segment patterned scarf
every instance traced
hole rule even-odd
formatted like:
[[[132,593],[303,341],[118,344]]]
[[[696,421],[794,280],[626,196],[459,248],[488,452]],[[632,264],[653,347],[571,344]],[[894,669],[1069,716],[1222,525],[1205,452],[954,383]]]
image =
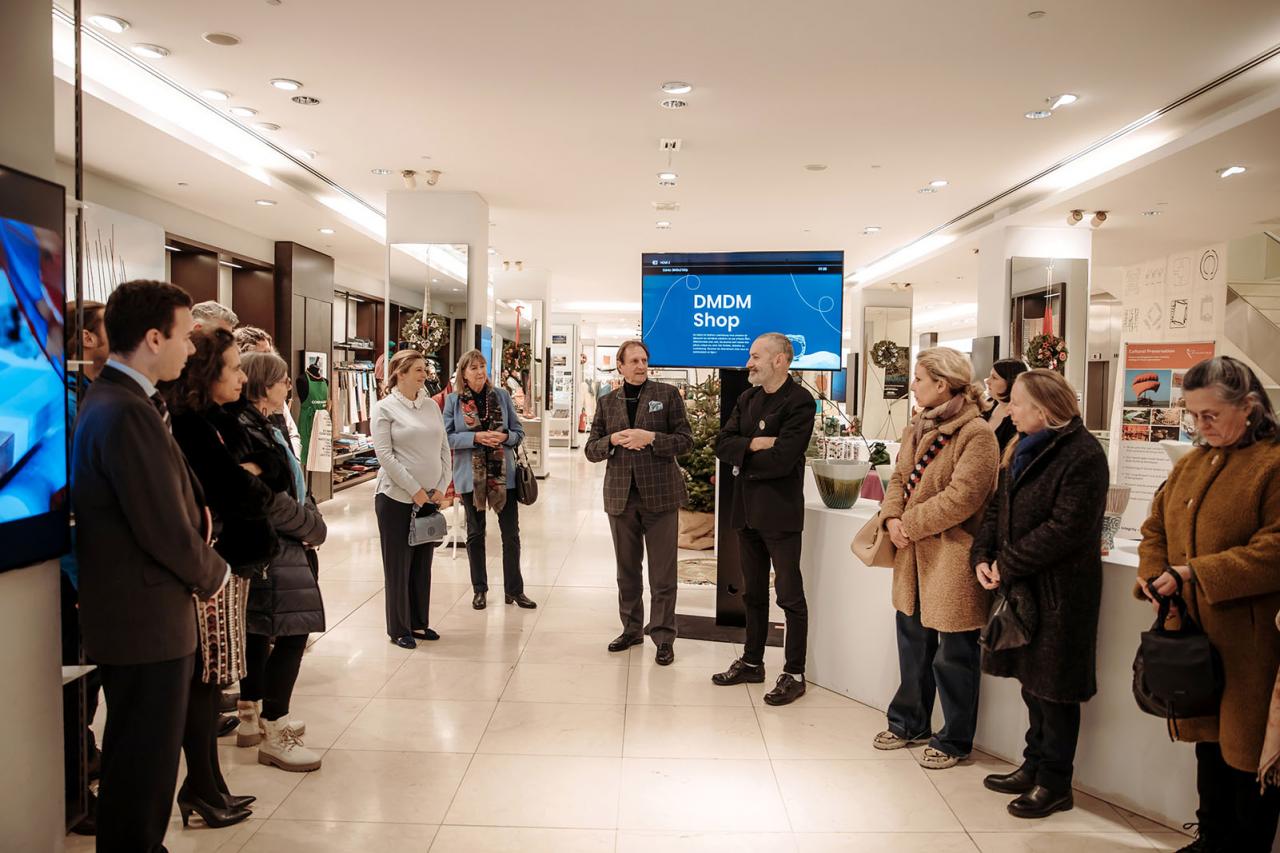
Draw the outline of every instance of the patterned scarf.
[[[962,393],[954,395],[948,402],[931,409],[927,409],[920,413],[916,420],[914,435],[916,447],[918,447],[922,438],[926,433],[936,429],[959,414],[967,401],[967,397]]]
[[[491,506],[495,512],[500,512],[505,504],[507,493],[505,475],[505,447],[492,448],[477,443],[472,454],[472,468],[474,483],[472,498],[475,508],[480,512]],[[466,427],[473,432],[488,431],[504,431],[503,413],[497,393],[488,382],[479,392],[475,392],[464,382],[458,395]],[[480,416],[477,400],[478,395],[485,395],[485,416]]]

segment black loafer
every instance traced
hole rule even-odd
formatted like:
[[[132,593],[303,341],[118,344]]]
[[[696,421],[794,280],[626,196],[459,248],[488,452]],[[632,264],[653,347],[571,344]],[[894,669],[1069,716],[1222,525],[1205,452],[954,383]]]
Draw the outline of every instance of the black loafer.
[[[416,648],[416,643],[412,636],[405,636],[392,639],[391,642],[401,648],[411,650]]]
[[[667,666],[674,663],[675,657],[672,643],[662,643],[658,645],[655,660],[658,665]]]
[[[505,603],[509,604],[516,603],[520,608],[531,609],[535,609],[538,605],[530,599],[525,594],[521,593],[517,595],[505,595]]]
[[[1073,795],[1070,789],[1060,794],[1040,785],[1035,785],[1030,791],[1021,795],[1011,802],[1007,808],[1010,814],[1018,818],[1037,819],[1046,817],[1058,811],[1065,811],[1073,808]]]
[[[765,703],[772,706],[780,706],[789,704],[803,696],[806,690],[806,685],[803,679],[799,679],[788,673],[783,673],[777,680],[774,688],[763,696]]]
[[[983,783],[986,788],[999,793],[1020,795],[1030,792],[1035,786],[1035,777],[1034,772],[1024,765],[1009,774],[994,774],[986,776]]]
[[[740,659],[736,659],[727,670],[713,675],[711,680],[718,686],[730,686],[745,683],[762,683],[765,679],[765,670],[763,664],[753,666],[745,663]]]
[[[226,736],[234,732],[238,725],[238,717],[224,714],[219,716],[218,725],[217,736],[222,737]]]
[[[629,637],[624,634],[616,638],[608,644],[608,651],[614,653],[624,651],[629,648],[643,643],[643,637]]]
[[[440,635],[435,630],[428,628],[411,631],[411,636],[416,639],[427,641],[435,641],[440,639]]]
[[[472,604],[473,609],[482,610],[486,608],[486,592],[476,592],[473,597]]]

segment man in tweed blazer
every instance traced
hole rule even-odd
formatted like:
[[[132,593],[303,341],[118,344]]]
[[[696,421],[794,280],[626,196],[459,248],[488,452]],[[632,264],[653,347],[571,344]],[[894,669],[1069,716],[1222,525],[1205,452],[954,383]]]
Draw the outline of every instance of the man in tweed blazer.
[[[588,461],[607,461],[604,489],[604,502],[614,540],[622,633],[608,645],[609,652],[620,652],[643,642],[644,624],[642,561],[647,546],[651,595],[649,633],[657,646],[656,663],[666,666],[673,662],[676,624],[678,508],[687,500],[684,478],[675,458],[692,448],[692,434],[681,396],[675,386],[648,380],[649,351],[643,341],[625,341],[617,351],[617,365],[625,383],[599,401],[585,450]]]

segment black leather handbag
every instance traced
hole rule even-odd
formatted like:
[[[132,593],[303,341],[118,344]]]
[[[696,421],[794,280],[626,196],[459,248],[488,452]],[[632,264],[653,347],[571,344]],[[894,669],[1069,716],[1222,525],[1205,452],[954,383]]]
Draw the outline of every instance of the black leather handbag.
[[[536,502],[538,495],[538,483],[528,459],[523,440],[518,446],[516,452],[515,482],[516,488],[516,496],[519,503],[525,505],[531,505]]]
[[[1181,577],[1177,591],[1169,596],[1160,598],[1158,614],[1151,630],[1143,632],[1133,666],[1133,692],[1139,708],[1146,713],[1166,718],[1171,724],[1170,738],[1174,739],[1177,733],[1177,719],[1218,715],[1224,684],[1224,675],[1221,657],[1201,628],[1191,617],[1181,591]],[[1176,630],[1165,627],[1172,606],[1177,608],[1180,625]]]
[[[1034,625],[1028,625],[1015,606],[1015,601],[1002,589],[996,593],[987,623],[980,633],[979,645],[988,652],[996,652],[1019,648],[1030,644],[1034,631]]]

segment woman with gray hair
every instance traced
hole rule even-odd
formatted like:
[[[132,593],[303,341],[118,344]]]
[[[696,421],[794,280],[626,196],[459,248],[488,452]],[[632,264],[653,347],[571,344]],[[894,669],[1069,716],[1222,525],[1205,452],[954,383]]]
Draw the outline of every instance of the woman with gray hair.
[[[474,594],[472,605],[474,609],[485,609],[488,588],[485,549],[486,509],[493,509],[497,514],[502,537],[505,602],[524,608],[535,608],[537,604],[525,595],[520,563],[518,508],[515,492],[515,449],[524,438],[524,431],[508,392],[489,383],[487,362],[480,350],[471,350],[460,358],[454,383],[455,392],[447,396],[444,419],[449,445],[453,450],[453,485],[464,506],[467,520],[467,548]]]
[[[275,492],[268,517],[281,543],[264,576],[251,582],[246,615],[246,672],[239,684],[237,746],[259,745],[258,762],[298,773],[320,768],[320,755],[303,745],[304,724],[289,717],[290,701],[309,634],[326,630],[323,602],[318,584],[318,560],[315,548],[326,540],[326,523],[306,489],[302,468],[282,430],[273,420],[282,412],[289,389],[288,365],[274,352],[247,352],[240,359],[246,378],[244,397],[237,413],[246,446],[232,449],[240,458],[254,462],[262,471],[262,478]]]
[[[1184,375],[1182,388],[1186,409],[1194,425],[1197,448],[1179,460],[1153,499],[1139,550],[1138,593],[1155,603],[1159,598],[1181,593],[1191,613],[1221,655],[1225,684],[1217,716],[1178,720],[1172,736],[1196,743],[1199,839],[1182,850],[1218,850],[1245,853],[1271,851],[1280,813],[1280,788],[1260,789],[1257,778],[1267,726],[1268,710],[1280,660],[1280,636],[1273,621],[1280,606],[1280,427],[1262,383],[1249,367],[1235,358],[1221,356],[1198,363]]]

